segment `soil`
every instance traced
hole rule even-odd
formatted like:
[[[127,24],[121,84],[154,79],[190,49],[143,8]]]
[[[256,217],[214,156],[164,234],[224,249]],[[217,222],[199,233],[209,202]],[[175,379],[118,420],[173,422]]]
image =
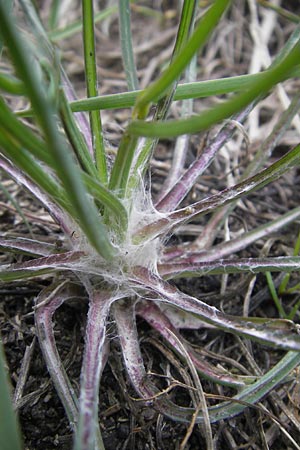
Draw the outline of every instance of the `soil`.
[[[46,276],[36,280],[0,285],[0,327],[14,392],[14,400],[19,416],[24,439],[24,447],[29,450],[68,450],[72,448],[72,435],[64,410],[51,382],[36,338],[33,310],[35,296],[50,282]],[[187,425],[169,420],[138,400],[130,385],[123,367],[116,331],[112,322],[108,331],[110,339],[110,354],[101,380],[99,421],[106,450],[184,450],[206,450],[202,426],[194,426],[190,431]],[[297,448],[287,437],[284,430],[299,444],[300,373],[296,370],[285,383],[276,389],[254,408],[247,408],[244,413],[235,418],[214,424],[212,428],[216,449],[286,450]],[[139,77],[143,88],[160,72],[171,53],[178,18],[177,1],[156,0],[140,2],[132,6],[133,26]],[[240,1],[238,7],[233,8],[216,34],[212,44],[206,48],[200,59],[199,79],[214,78],[245,73],[251,61],[253,44],[249,27],[249,2]],[[235,364],[252,374],[256,369],[265,372],[277,362],[284,353],[239,339],[219,331],[204,328],[199,330],[182,330],[183,337],[210,354],[209,360],[230,367]],[[229,227],[233,234],[241,228],[250,229],[299,205],[299,169],[294,169],[278,181],[241,201],[230,219]],[[83,303],[74,305],[64,304],[55,315],[55,335],[60,354],[75,388],[79,386],[80,372],[87,306]],[[180,289],[199,298],[205,294],[206,301],[230,314],[242,315],[244,301],[251,279],[245,275],[228,278],[225,291],[224,279],[216,277],[180,281]],[[126,91],[126,85],[120,57],[117,16],[113,16],[97,26],[97,34],[100,86],[101,93],[112,93]],[[139,333],[145,364],[148,371],[156,374],[156,383],[162,389],[167,387],[163,374],[183,384],[187,382],[188,372],[185,364],[174,357],[167,345],[141,318],[138,323]],[[276,116],[283,108],[275,93],[265,101],[259,112],[259,120],[248,145],[241,135],[234,142],[240,153],[231,159],[238,163],[230,170],[234,178],[241,173]],[[21,188],[3,177],[2,183],[26,213],[33,235],[52,242],[60,237],[59,230],[44,210]],[[298,222],[272,237],[272,242],[259,242],[240,252],[239,256],[259,256],[264,251],[272,255],[291,255],[299,229]],[[79,97],[84,96],[84,79],[80,35],[75,35],[60,44],[64,51],[63,63]],[[228,169],[226,154],[221,154],[201,179],[192,194],[194,201],[225,188],[228,182]],[[0,220],[1,234],[29,236],[26,225],[4,193],[0,191]],[[258,275],[251,296],[251,316],[278,317],[264,276]],[[158,194],[162,180],[168,173],[173,142],[167,140],[160,143],[153,162],[153,196]],[[130,113],[127,109],[103,113],[104,127],[109,140],[116,145]],[[271,55],[290,33],[294,26],[284,18],[279,19],[269,43]],[[299,138],[299,133],[292,127],[287,132],[273,154],[274,159],[285,153]],[[183,406],[190,405],[190,398],[184,386],[171,389],[171,398]],[[207,217],[196,222],[177,238],[183,242],[195,238],[195,226],[204,229]],[[220,395],[232,395],[230,388],[217,387],[208,381],[202,380],[204,391]],[[288,312],[300,298],[297,290],[281,299]],[[200,149],[201,142],[207,135],[192,137],[189,152],[190,160]],[[142,5],[153,7],[157,13],[156,17],[147,16],[137,8]],[[295,13],[300,11],[299,2],[286,1],[283,6]],[[40,2],[40,14],[44,19],[48,16],[49,1]],[[0,255],[1,262],[20,261],[21,255]],[[68,22],[77,18],[81,11],[75,5],[67,18]],[[195,101],[195,112],[204,109],[209,100]],[[286,88],[289,95],[299,86],[296,82]],[[176,103],[171,112],[175,118],[180,112]],[[291,285],[297,284],[297,275],[291,278]],[[187,432],[191,432],[186,444],[182,446]],[[215,242],[222,240],[224,236],[220,231]],[[107,3],[100,0],[98,7],[103,8]],[[275,275],[275,284],[280,282],[280,275]],[[255,361],[256,366],[251,368],[251,361]],[[299,311],[294,320],[299,321]]]

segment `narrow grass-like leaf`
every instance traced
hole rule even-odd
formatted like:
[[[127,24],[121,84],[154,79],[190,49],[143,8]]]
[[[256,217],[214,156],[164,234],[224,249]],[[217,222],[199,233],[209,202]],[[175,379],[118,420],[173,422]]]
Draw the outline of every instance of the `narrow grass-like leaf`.
[[[235,403],[235,400],[249,403],[254,405],[268,393],[275,389],[280,383],[284,381],[289,374],[300,362],[300,352],[288,352],[273,368],[261,377],[258,381],[240,391],[240,393],[233,397],[231,402],[229,404],[213,407],[210,410],[212,421],[217,421],[226,418],[234,417],[245,409],[246,405]]]
[[[129,308],[120,308],[115,310],[115,316],[120,336],[126,336],[126,339],[122,339],[121,343],[123,347],[129,349],[125,353],[129,356],[125,361],[128,373],[136,388],[146,401],[154,400],[158,411],[174,420],[181,422],[190,423],[195,411],[190,408],[183,408],[173,404],[164,396],[159,396],[159,392],[157,389],[146,376],[145,368],[140,357],[140,352],[137,339],[135,339],[136,333],[134,318],[131,316]],[[283,381],[287,376],[300,362],[300,352],[288,352],[279,362],[279,363],[257,381],[241,390],[238,394],[232,397],[229,401],[209,408],[209,412],[211,424],[223,419],[227,419],[235,416],[264,397],[267,393],[271,391]],[[203,415],[199,413],[196,420],[197,423],[203,423]]]
[[[6,6],[9,14],[12,14],[14,4],[14,0],[3,0],[6,2]],[[4,42],[0,33],[0,60],[1,58],[4,45]]]
[[[195,0],[185,0],[183,4],[181,16],[175,44],[169,69],[176,58],[185,47],[186,46],[194,25],[194,19],[197,3]],[[154,116],[154,121],[164,120],[167,116],[171,103],[172,102],[180,74],[180,71],[177,77],[169,85],[163,97],[159,99]],[[138,97],[137,101],[138,103],[139,99]]]
[[[279,295],[282,295],[286,290],[290,279],[290,275],[288,274],[286,274],[281,283],[278,290]],[[298,256],[300,252],[300,231],[299,233],[296,242],[295,247],[293,252],[293,256]]]
[[[15,143],[12,137],[6,135],[6,132],[2,129],[0,136],[0,144],[3,148],[5,153],[13,163],[23,171],[57,203],[70,212],[70,207],[64,191],[54,178],[46,173],[42,168],[25,149]]]
[[[43,161],[50,166],[54,165],[53,164],[53,159],[50,154],[46,152],[46,144],[39,138],[38,138],[34,132],[19,120],[17,118],[6,104],[2,98],[0,98],[0,114],[1,126],[4,126],[6,133],[9,132],[14,139],[18,140],[20,144],[33,154],[34,156]]]
[[[74,231],[74,227],[76,228],[74,222],[69,214],[56,204],[57,203],[50,198],[49,195],[44,192],[27,176],[11,162],[2,155],[0,155],[0,167],[13,179],[18,183],[25,187],[37,200],[41,202],[55,220],[57,224],[61,227],[62,231],[69,235]]]
[[[58,0],[53,0],[51,4],[50,13],[48,23],[49,29],[52,30],[56,28],[59,16],[59,11],[60,1]]]
[[[266,345],[287,350],[300,351],[300,337],[297,332],[295,324],[293,330],[288,327],[279,328],[273,327],[266,327],[267,320],[264,320],[264,324],[254,323],[248,318],[242,320],[238,317],[230,316],[194,297],[188,295],[181,292],[161,279],[149,273],[147,269],[141,267],[137,267],[134,272],[133,278],[136,283],[140,283],[145,288],[147,287],[152,294],[154,300],[172,305],[196,315],[202,320],[215,326],[223,331],[243,336]]]
[[[173,101],[202,98],[218,95],[223,95],[244,90],[248,87],[250,82],[260,81],[266,71],[255,74],[250,74],[212,80],[208,80],[181,84],[178,85],[175,91]],[[125,92],[100,96],[92,98],[73,101],[71,104],[71,108],[73,112],[97,110],[100,109],[109,109],[128,108],[133,106],[138,96],[142,94],[145,91],[136,91],[132,92]],[[286,77],[295,76],[299,76],[300,72],[299,69],[295,68],[292,73],[286,74]]]
[[[258,3],[265,7],[274,11],[278,14],[292,22],[296,23],[300,23],[300,19],[299,15],[295,14],[287,9],[281,7],[274,4],[274,5],[269,2],[270,1],[262,0],[258,0]]]
[[[187,207],[169,214],[167,218],[160,219],[155,222],[144,227],[136,232],[135,239],[139,240],[148,239],[160,234],[165,233],[171,229],[180,225],[188,221],[201,214],[206,214],[218,207],[229,203],[260,188],[273,181],[279,177],[290,168],[298,164],[300,156],[300,144],[273,164],[259,173],[236,185],[206,199],[202,200]]]
[[[156,199],[155,205],[161,200],[172,187],[178,183],[178,181],[184,172],[185,165],[191,140],[191,136],[187,135],[184,135],[177,138],[173,153],[172,154],[172,161],[170,170],[160,190],[160,192]],[[185,78],[187,82],[193,82],[197,77],[197,59],[198,58],[194,57],[185,72]],[[192,115],[194,110],[194,103],[193,99],[189,99],[181,103],[182,105],[180,115],[183,118]],[[155,206],[157,210],[157,206]]]
[[[238,198],[263,187],[273,181],[277,179],[287,171],[298,164],[300,159],[300,145],[298,145],[289,152],[267,168],[255,175],[236,185],[232,188],[227,188],[219,194],[217,194],[204,201],[210,203],[210,200],[214,199],[213,201],[219,197],[219,195],[224,199],[226,203],[234,198]],[[177,212],[172,213],[168,216],[172,219],[178,218],[181,216],[183,218],[185,214],[189,215],[189,206]],[[206,207],[202,208],[202,201],[200,201],[190,207],[197,209],[199,205],[202,213]],[[195,211],[191,213],[190,219],[198,213]]]
[[[119,0],[118,4],[119,6],[119,16],[120,34],[122,54],[123,63],[127,82],[128,90],[131,91],[137,90],[139,85],[138,80],[134,58],[133,46],[132,39],[131,31],[130,10],[130,0]]]
[[[292,321],[295,320],[295,317],[299,310],[300,306],[300,298],[295,304],[287,316],[287,319]],[[298,288],[300,287],[300,283],[297,287]]]
[[[216,0],[206,13],[202,18],[195,31],[187,43],[174,59],[171,65],[165,71],[160,78],[151,85],[137,98],[133,115],[134,117],[143,118],[146,116],[150,103],[157,100],[170,86],[180,75],[188,64],[196,52],[203,46],[224,12],[230,2],[229,0]]]
[[[170,65],[186,44],[193,29],[196,6],[196,1],[185,0],[183,4],[179,27],[177,34]],[[135,166],[131,177],[129,181],[129,185],[131,189],[135,189],[139,182],[142,174],[143,176],[147,168],[148,162],[151,158],[154,149],[158,143],[158,139],[147,138],[143,143],[136,158]],[[176,78],[169,86],[167,90],[164,93],[163,97],[159,99],[154,114],[153,121],[162,121],[166,119],[171,105],[178,82],[178,78]]]
[[[0,425],[0,446],[1,450],[20,450],[23,448],[21,440],[20,430],[12,404],[9,382],[7,374],[5,368],[5,358],[2,343],[0,340],[0,418],[1,416]]]
[[[7,74],[3,72],[1,73],[0,74],[0,89],[3,90],[8,93],[14,95],[20,95],[24,94],[25,90],[23,83],[15,77]]]
[[[113,214],[113,218],[110,218],[109,221],[113,229],[118,229],[119,232],[125,231],[127,229],[128,221],[128,214],[126,209],[117,196],[114,195],[111,190],[108,189],[95,179],[87,174],[83,174],[83,179],[86,186],[92,194],[94,198],[100,202],[100,204],[104,206],[106,210]]]
[[[97,82],[96,53],[95,47],[94,24],[93,0],[83,0],[82,4],[83,24],[83,34],[84,52],[85,68],[87,92],[88,97],[93,97],[98,95]],[[105,184],[107,181],[107,172],[105,151],[102,130],[101,120],[99,111],[90,111],[90,121],[93,145],[96,164],[99,172],[100,180]]]
[[[90,155],[94,162],[93,156],[94,157],[93,151],[92,140],[91,130],[89,124],[89,122],[84,112],[79,112],[74,115],[75,122],[83,136],[88,149]],[[64,95],[67,100],[68,104],[68,109],[70,109],[70,102],[77,99],[76,94],[72,85],[64,70],[61,70],[61,84],[63,89]]]
[[[98,420],[99,387],[103,366],[103,351],[105,340],[105,334],[107,318],[110,310],[111,304],[114,300],[112,293],[106,292],[96,292],[91,295],[86,330],[85,347],[81,376],[80,408],[78,422],[73,450],[91,450],[97,448],[95,445],[97,441],[97,426],[95,426]],[[100,436],[98,436],[98,446],[99,450],[105,450]]]
[[[137,314],[149,323],[152,327],[158,331],[161,335],[179,355],[184,356],[181,350],[178,346],[172,335],[176,335],[183,343],[191,358],[194,363],[197,370],[201,375],[203,377],[219,384],[236,388],[240,388],[254,381],[252,377],[242,376],[235,374],[231,374],[214,365],[203,359],[197,354],[189,343],[183,339],[183,338],[164,313],[159,307],[152,302],[147,303],[139,303],[137,306]]]
[[[140,348],[134,311],[134,306],[133,302],[129,300],[128,303],[124,304],[118,302],[113,305],[113,314],[117,326],[119,337],[121,335],[120,344],[124,354],[128,355],[124,362],[129,376],[138,394],[142,396],[146,392],[143,388],[143,378],[146,378],[146,373]]]
[[[60,108],[61,114],[65,129],[67,135],[76,155],[81,166],[85,171],[96,179],[100,179],[99,175],[91,156],[86,142],[76,123],[75,119],[71,110],[68,102],[63,92],[61,92],[60,101]]]
[[[63,28],[53,30],[48,33],[49,38],[54,42],[68,38],[81,31],[83,27],[82,20],[79,20],[68,25]],[[105,8],[94,15],[94,23],[101,21],[109,17],[114,13],[117,12],[117,6],[116,5]]]
[[[58,353],[55,342],[54,332],[52,322],[52,318],[55,311],[66,301],[70,299],[78,298],[79,292],[72,285],[65,286],[65,283],[59,285],[58,283],[50,285],[42,291],[36,299],[35,312],[35,323],[40,345],[50,374],[58,394],[64,406],[72,429],[74,430],[78,415],[78,400]]]
[[[78,264],[79,272],[82,265],[80,262],[84,255],[83,252],[70,251],[70,252],[54,254],[49,256],[39,258],[21,263],[0,265],[0,281],[12,281],[20,279],[32,278],[40,275],[53,273],[53,272],[61,270],[73,270],[75,265]]]
[[[170,120],[162,123],[148,122],[141,120],[135,120],[128,126],[128,133],[138,136],[166,138],[173,136],[178,136],[184,134],[197,133],[204,130],[217,123],[231,116],[245,107],[259,96],[265,94],[275,85],[283,80],[298,63],[300,55],[300,45],[296,44],[289,54],[278,64],[264,73],[260,80],[249,83],[248,87],[246,91],[236,95],[223,103],[216,105],[212,108],[196,116],[180,120]]]
[[[31,30],[35,36],[37,40],[38,45],[31,47],[31,51],[35,51],[39,52],[42,51],[42,54],[36,56],[44,57],[42,59],[53,57],[54,51],[53,53],[53,48],[48,37],[45,29],[37,13],[37,10],[34,4],[29,0],[18,0],[22,8],[28,24]]]
[[[19,253],[28,255],[33,256],[48,256],[52,253],[56,253],[57,249],[55,245],[47,242],[41,242],[36,240],[25,238],[20,238],[0,237],[0,249],[6,252]]]
[[[130,172],[131,167],[135,152],[138,139],[129,135],[125,132],[122,138],[116,157],[111,174],[109,185],[109,189],[116,191],[118,195],[123,199],[126,195],[126,191],[128,183]]]
[[[235,116],[233,121],[223,127],[218,134],[203,151],[200,156],[194,161],[176,182],[174,186],[166,194],[155,206],[158,210],[167,212],[176,209],[181,202],[190,191],[194,185],[196,181],[203,173],[215,158],[217,153],[233,134],[236,128],[236,122],[241,123],[247,116],[253,107],[250,106]]]
[[[170,258],[169,253],[176,252],[176,256],[172,259],[180,258],[180,263],[189,263],[191,264],[203,261],[212,261],[219,260],[234,254],[239,251],[244,249],[248,246],[260,239],[268,237],[271,234],[279,231],[284,227],[300,218],[300,207],[297,207],[274,220],[266,223],[240,235],[237,237],[216,245],[209,249],[199,251],[197,244],[195,246],[191,246],[189,253],[179,247],[172,248],[172,247],[166,248],[165,257],[166,261]]]
[[[300,94],[296,94],[292,100],[289,106],[283,113],[275,125],[272,131],[262,143],[252,159],[249,163],[240,177],[238,181],[244,180],[248,177],[255,174],[262,167],[264,163],[270,159],[274,150],[287,130],[290,126],[293,119],[298,112],[300,107]],[[216,234],[221,226],[234,208],[237,202],[233,202],[215,212],[209,220],[202,232],[193,243],[194,250],[200,247],[209,246],[214,241]],[[246,233],[240,239],[241,246],[243,241],[245,241],[246,235],[247,235],[251,238],[255,236],[253,235]],[[270,230],[272,227],[271,222],[270,224]],[[229,250],[230,243],[227,249]],[[233,245],[238,243],[236,241]],[[180,190],[179,185],[178,188]],[[232,249],[234,251],[233,246]]]
[[[287,317],[283,307],[277,293],[271,274],[268,270],[265,275],[266,275],[266,279],[268,284],[271,295],[278,312],[280,315],[280,317],[285,318]]]
[[[20,35],[19,35],[6,7],[2,2],[0,5],[1,33],[9,49],[18,72],[26,87],[27,93],[30,99],[38,121],[44,131],[47,147],[55,159],[57,160],[56,171],[64,186],[71,204],[74,210],[73,214],[86,234],[90,242],[105,259],[111,259],[114,253],[114,249],[109,240],[107,232],[100,220],[99,215],[93,204],[87,196],[80,176],[59,134],[54,118],[54,112],[53,107],[47,100],[38,80],[37,76],[31,65],[27,56],[29,50],[25,47]]]
[[[220,260],[212,262],[186,263],[180,263],[158,264],[158,270],[160,275],[166,279],[188,277],[195,277],[207,275],[217,275],[241,273],[255,273],[278,272],[285,272],[300,271],[300,257],[271,257],[269,258],[249,258],[233,260]]]

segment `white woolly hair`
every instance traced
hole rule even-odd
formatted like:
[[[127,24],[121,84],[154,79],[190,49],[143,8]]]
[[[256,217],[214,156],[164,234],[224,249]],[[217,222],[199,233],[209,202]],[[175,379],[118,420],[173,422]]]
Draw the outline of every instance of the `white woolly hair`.
[[[131,199],[125,200],[125,206],[129,214],[128,228],[124,239],[121,244],[117,244],[117,238],[111,230],[111,240],[117,251],[116,256],[113,261],[109,262],[103,259],[91,246],[83,232],[78,227],[74,232],[71,238],[71,245],[74,250],[80,250],[84,252],[85,256],[76,264],[72,264],[72,269],[76,272],[84,272],[90,275],[98,276],[111,285],[118,286],[122,289],[128,288],[128,274],[134,266],[141,266],[145,267],[153,273],[157,274],[157,265],[162,242],[160,238],[150,239],[138,244],[132,241],[132,237],[138,229],[163,217],[167,214],[158,212],[153,205],[150,190],[146,188],[141,176],[139,186],[132,194]]]
[[[162,213],[156,210],[153,204],[152,199],[150,186],[146,187],[142,175],[140,175],[139,186],[134,192],[132,196],[133,201],[131,201],[128,227],[127,234],[124,244],[124,249],[126,253],[126,259],[130,267],[138,265],[146,267],[153,273],[157,273],[157,264],[162,243],[160,238],[152,238],[141,243],[137,244],[132,241],[132,237],[136,232],[140,228],[163,218],[167,217],[167,213]]]

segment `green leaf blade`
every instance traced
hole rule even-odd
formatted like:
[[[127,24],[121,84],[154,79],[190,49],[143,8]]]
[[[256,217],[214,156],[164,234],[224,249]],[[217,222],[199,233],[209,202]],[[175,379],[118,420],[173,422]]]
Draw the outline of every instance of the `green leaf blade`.
[[[2,343],[0,340],[0,420],[0,446],[1,450],[22,450],[23,447],[21,437],[20,431],[16,416],[12,406],[11,395],[8,378],[5,368],[5,358]]]

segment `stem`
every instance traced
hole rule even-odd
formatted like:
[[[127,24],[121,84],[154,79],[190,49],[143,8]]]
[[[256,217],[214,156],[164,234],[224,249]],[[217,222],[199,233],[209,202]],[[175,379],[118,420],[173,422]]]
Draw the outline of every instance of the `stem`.
[[[207,261],[197,262],[187,262],[189,263],[182,262],[162,264],[158,264],[158,270],[160,274],[164,279],[168,279],[192,277],[197,277],[207,275],[219,275],[248,272],[252,273],[279,272],[285,272],[300,271],[300,257],[270,257],[268,258],[244,258],[232,260],[233,259],[223,259],[212,262]]]
[[[206,214],[220,206],[223,206],[262,187],[277,179],[289,169],[297,164],[300,158],[300,145],[298,145],[284,156],[267,168],[246,180],[241,182],[230,188],[225,189],[219,193],[211,196],[205,199],[171,213],[165,218],[160,219],[145,226],[141,229],[137,231],[134,237],[137,242],[156,237],[156,236],[164,234],[202,214]]]
[[[68,377],[56,347],[52,319],[54,312],[67,300],[74,296],[78,297],[78,291],[69,285],[67,291],[65,288],[65,282],[64,284],[49,287],[41,292],[36,301],[35,320],[35,324],[40,346],[49,372],[57,392],[62,402],[69,420],[72,430],[77,422],[78,412],[78,401],[73,387]]]
[[[197,179],[209,166],[214,159],[217,153],[233,134],[236,128],[235,124],[232,122],[223,127],[223,128],[214,140],[206,148],[200,157],[191,164],[190,166],[168,193],[156,204],[156,208],[160,211],[168,212],[173,210],[178,206],[194,185]],[[252,109],[252,105],[251,105],[240,113],[234,118],[235,121],[242,122]]]
[[[146,373],[140,349],[138,336],[136,326],[134,306],[131,300],[127,299],[125,304],[115,303],[113,309],[114,317],[116,321],[121,346],[125,365],[130,379],[137,393],[143,397],[149,395],[149,391],[145,392],[142,386],[144,380],[146,376]]]
[[[160,393],[147,376],[141,357],[135,320],[134,317],[133,304],[121,307],[117,306],[114,310],[114,316],[117,323],[119,335],[123,337],[120,341],[124,355],[124,362],[132,382],[137,383],[133,386],[143,398],[148,406],[152,406],[162,414],[174,420],[186,423],[190,423],[195,413],[195,409],[181,407],[176,405],[169,400],[166,394]],[[272,390],[275,389],[300,362],[300,353],[291,351],[286,354],[274,367],[257,381],[241,390],[237,395],[232,397],[229,402],[225,402],[208,408],[211,424],[221,420],[233,417],[245,410],[246,407],[252,406]],[[197,414],[196,423],[202,423],[205,421],[201,412]]]
[[[106,292],[93,292],[90,297],[90,303],[87,321],[84,354],[81,375],[80,401],[78,426],[75,437],[74,450],[94,450],[97,438],[96,434],[98,419],[99,387],[101,375],[103,368],[103,357],[106,328],[106,323],[112,301],[111,293]],[[102,444],[100,439],[100,448]]]
[[[230,376],[227,371],[223,371],[211,365],[205,360],[201,360],[188,342],[186,342],[172,324],[168,318],[159,307],[152,302],[145,303],[139,303],[137,307],[137,314],[150,324],[170,345],[175,351],[183,357],[186,357],[174,338],[174,334],[184,346],[197,370],[202,376],[215,382],[218,384],[239,388],[245,385],[245,381],[246,377]]]
[[[276,219],[260,226],[233,239],[214,246],[207,250],[197,251],[197,246],[192,246],[188,247],[191,251],[187,253],[186,249],[179,246],[174,248],[174,250],[170,249],[170,255],[168,247],[162,260],[173,260],[175,263],[174,258],[180,258],[180,262],[185,263],[195,263],[203,261],[209,262],[210,261],[216,261],[229,256],[245,248],[260,239],[265,238],[271,234],[276,232],[284,227],[300,218],[300,206],[280,216]]]
[[[136,267],[132,278],[138,286],[139,283],[144,289],[149,289],[154,300],[158,300],[165,303],[196,315],[199,318],[227,332],[243,336],[264,344],[288,350],[300,351],[300,338],[295,331],[295,323],[283,321],[280,322],[263,320],[263,327],[261,321],[248,318],[246,319],[228,315],[223,313],[217,309],[196,298],[183,293],[177,290],[177,289],[161,279],[153,275],[146,269],[142,267]]]
[[[0,167],[16,181],[22,185],[38,199],[48,211],[55,221],[67,235],[71,235],[72,231],[75,225],[68,213],[61,208],[46,194],[33,182],[29,178],[25,176],[21,170],[20,170],[4,157],[0,155]]]

